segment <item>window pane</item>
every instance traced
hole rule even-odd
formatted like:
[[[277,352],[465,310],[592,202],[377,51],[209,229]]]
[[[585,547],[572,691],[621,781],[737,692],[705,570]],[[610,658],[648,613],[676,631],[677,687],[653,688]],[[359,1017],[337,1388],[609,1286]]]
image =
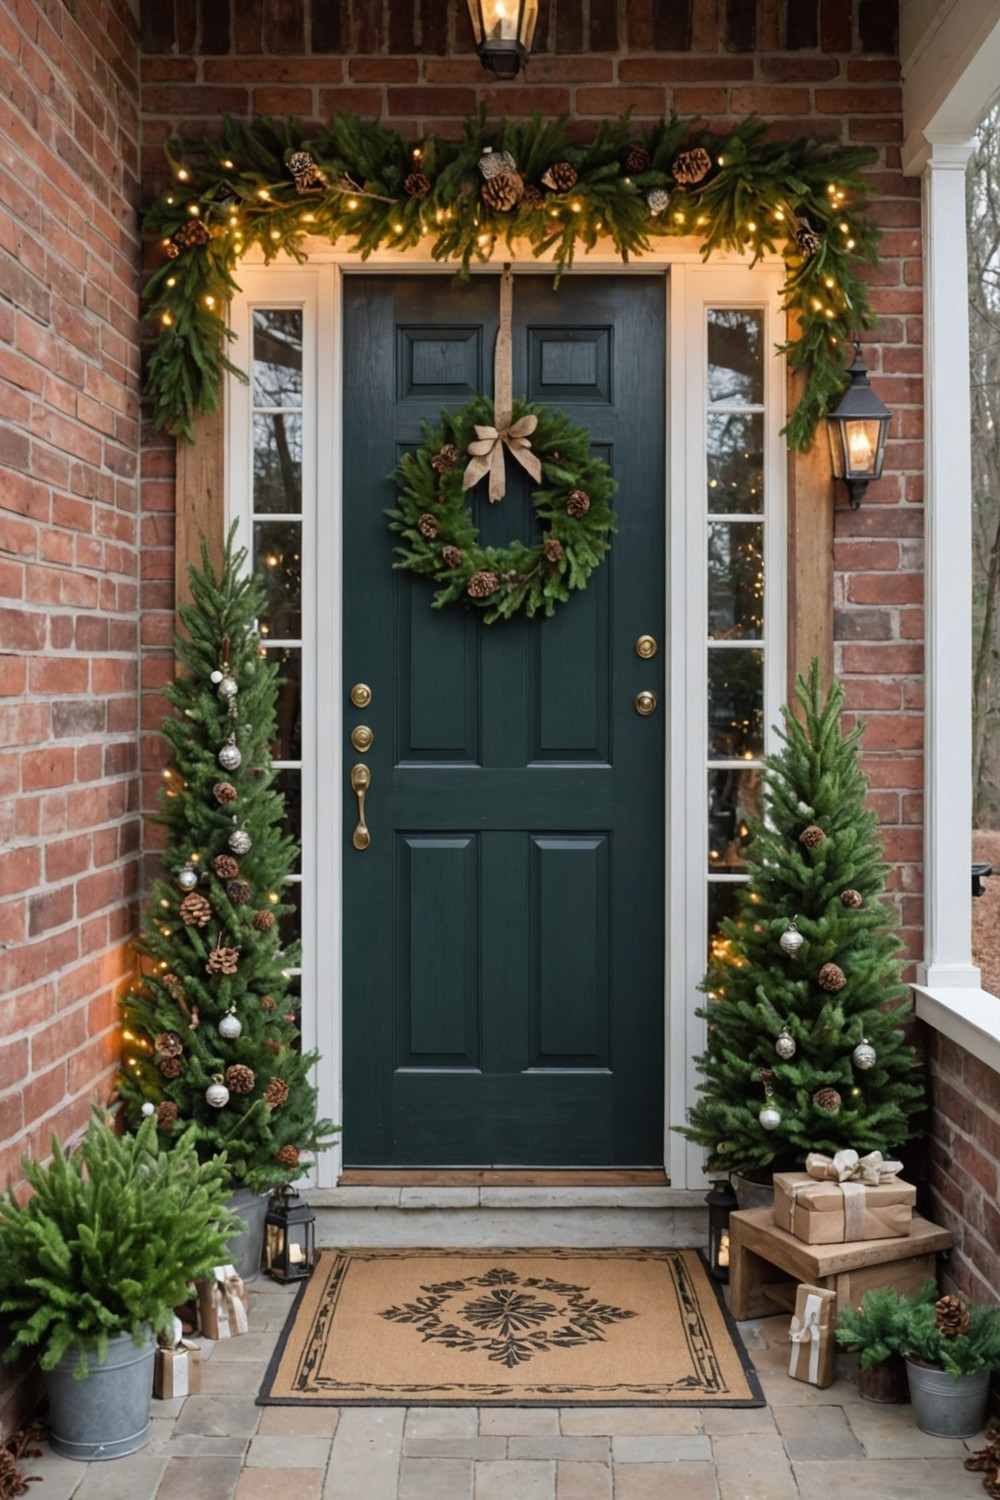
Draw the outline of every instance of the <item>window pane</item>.
[[[276,735],[270,747],[272,758],[276,760],[302,760],[301,709],[301,649],[293,647],[272,649],[268,654],[269,660],[276,661],[279,668],[279,682],[276,705]]]
[[[299,882],[292,882],[285,886],[283,893],[283,901],[294,906],[294,910],[279,917],[280,942],[283,949],[288,949],[292,944],[301,942],[301,918],[300,914],[301,886]]]
[[[285,816],[282,822],[282,831],[295,840],[299,851],[301,847],[302,829],[301,798],[301,772],[295,769],[282,769],[276,773],[274,783],[276,789],[283,794],[285,803]],[[297,858],[294,869],[298,870],[299,862]]]
[[[763,526],[758,523],[714,523],[709,526],[709,635],[715,639],[759,639],[763,633]]]
[[[253,316],[253,403],[255,407],[299,407],[302,403],[302,312],[298,309],[257,309]]]
[[[713,769],[708,773],[709,837],[708,866],[710,873],[740,874],[746,870],[744,853],[750,841],[749,824],[758,813],[760,800],[761,772],[757,767]]]
[[[710,882],[708,888],[708,955],[722,957],[728,946],[728,940],[721,938],[719,929],[724,918],[735,916],[738,890],[743,882]]]
[[[296,522],[266,522],[254,524],[254,561],[264,583],[266,595],[265,609],[260,624],[260,633],[265,638],[298,639],[301,635],[301,525]]]
[[[763,414],[716,414],[709,415],[707,423],[707,458],[708,506],[710,513],[762,513],[764,506],[763,462]]]
[[[764,376],[763,313],[759,310],[735,309],[711,309],[708,313],[708,393],[711,404],[758,405],[763,403]]]
[[[709,650],[708,667],[709,757],[715,759],[758,759],[763,754],[763,652],[757,649],[741,650],[723,648]]]
[[[253,420],[253,504],[255,512],[272,513],[301,513],[302,471],[302,418],[300,413],[278,413],[256,413]]]

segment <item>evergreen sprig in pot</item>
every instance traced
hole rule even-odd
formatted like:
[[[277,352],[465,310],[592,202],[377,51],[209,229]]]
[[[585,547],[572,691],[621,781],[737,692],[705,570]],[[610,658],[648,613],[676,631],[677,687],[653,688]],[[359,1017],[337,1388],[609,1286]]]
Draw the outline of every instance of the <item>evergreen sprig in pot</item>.
[[[22,1350],[37,1351],[49,1401],[51,1446],[61,1455],[82,1460],[109,1459],[136,1451],[149,1440],[155,1334],[171,1326],[174,1306],[187,1299],[189,1283],[225,1260],[226,1240],[241,1224],[225,1207],[227,1191],[223,1160],[199,1161],[190,1131],[166,1146],[150,1119],[133,1135],[117,1136],[103,1111],[95,1110],[81,1146],[68,1154],[54,1138],[51,1161],[43,1166],[26,1157],[21,1161],[32,1195],[22,1204],[11,1189],[0,1198],[0,1312],[8,1316],[13,1337],[5,1359]]]
[[[838,1315],[836,1338],[839,1345],[858,1356],[858,1392],[865,1399],[876,1402],[901,1404],[910,1400],[904,1355],[907,1349],[908,1305],[894,1289],[871,1289],[865,1293],[858,1309],[842,1308]]]

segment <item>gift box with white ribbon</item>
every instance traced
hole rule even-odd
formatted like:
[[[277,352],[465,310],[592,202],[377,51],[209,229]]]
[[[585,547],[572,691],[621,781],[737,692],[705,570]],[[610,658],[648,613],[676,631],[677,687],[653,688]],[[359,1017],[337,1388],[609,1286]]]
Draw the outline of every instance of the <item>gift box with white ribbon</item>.
[[[789,1372],[790,1377],[822,1388],[830,1385],[834,1379],[835,1349],[834,1327],[837,1296],[834,1291],[801,1283],[797,1288],[795,1310],[790,1329],[791,1353]]]

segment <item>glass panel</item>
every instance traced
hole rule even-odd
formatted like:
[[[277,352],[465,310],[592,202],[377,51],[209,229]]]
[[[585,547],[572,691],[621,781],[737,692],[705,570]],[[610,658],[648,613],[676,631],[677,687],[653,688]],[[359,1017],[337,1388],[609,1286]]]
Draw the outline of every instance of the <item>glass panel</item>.
[[[761,513],[764,507],[763,460],[763,444],[764,422],[763,414],[716,414],[709,415],[707,423],[707,456],[708,508],[711,513]]]
[[[255,512],[270,513],[300,513],[302,506],[302,414],[277,412],[268,414],[256,413],[253,419],[253,504]]]
[[[282,831],[295,840],[300,851],[302,834],[301,787],[301,772],[296,769],[282,769],[275,774],[274,787],[283,794],[285,802],[285,816],[282,821]],[[296,872],[299,868],[300,860],[297,856],[293,867]]]
[[[746,870],[744,852],[750,843],[749,824],[759,811],[761,772],[757,767],[713,769],[708,774],[709,837],[708,868],[711,873],[739,874]]]
[[[254,561],[265,585],[266,603],[260,623],[260,632],[263,637],[298,639],[301,635],[301,525],[292,521],[254,523]]]
[[[253,403],[255,407],[299,407],[302,403],[302,337],[303,317],[301,309],[256,309],[253,315]]]
[[[284,950],[301,941],[301,919],[299,906],[301,899],[301,886],[299,882],[291,882],[284,888],[283,901],[294,905],[294,910],[279,917],[280,942]]]
[[[708,658],[708,681],[709,757],[713,759],[757,759],[763,754],[763,652],[757,649],[743,650],[721,648],[710,650]]]
[[[764,367],[763,312],[759,310],[717,308],[708,311],[708,396],[711,404],[758,405],[763,403],[764,383]]]
[[[760,523],[713,523],[709,527],[709,635],[715,639],[759,639],[763,633],[763,607],[764,585],[763,562],[763,527]]]
[[[301,650],[293,647],[275,648],[269,652],[269,659],[277,662],[279,669],[279,681],[276,704],[276,735],[270,746],[272,758],[276,760],[302,760],[301,706]]]
[[[708,888],[708,956],[722,958],[728,950],[728,940],[722,938],[719,929],[724,918],[736,916],[737,894],[743,882],[710,882]]]

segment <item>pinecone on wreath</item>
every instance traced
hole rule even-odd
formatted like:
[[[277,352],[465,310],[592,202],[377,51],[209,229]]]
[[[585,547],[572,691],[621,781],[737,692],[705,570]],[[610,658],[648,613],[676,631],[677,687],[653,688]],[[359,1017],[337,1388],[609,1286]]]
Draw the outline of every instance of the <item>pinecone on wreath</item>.
[[[525,186],[522,196],[521,202],[523,206],[531,210],[538,210],[544,205],[545,195],[537,185],[530,184]]]
[[[197,218],[192,218],[180,226],[171,237],[174,245],[183,250],[206,244],[210,238],[209,232],[205,225]]]
[[[572,517],[581,518],[589,512],[591,502],[588,494],[580,489],[574,489],[568,494],[565,505],[566,512]]]
[[[562,559],[564,555],[564,548],[558,538],[551,537],[546,539],[543,545],[543,549],[546,560],[552,563],[556,563]]]
[[[460,565],[462,561],[462,553],[460,549],[452,545],[447,545],[442,548],[442,560],[447,567],[454,568]]]
[[[417,530],[423,537],[429,540],[433,540],[437,538],[438,534],[438,522],[435,516],[430,513],[425,512],[419,516],[417,523]]]
[[[644,147],[637,145],[631,145],[624,154],[623,163],[624,170],[631,175],[639,174],[648,170],[651,164],[650,154]]]
[[[482,201],[491,209],[502,212],[510,211],[520,202],[524,189],[524,181],[517,171],[503,171],[484,181],[480,190]]]
[[[794,237],[798,249],[806,259],[810,258],[818,252],[822,244],[822,237],[807,223],[800,221],[796,228]]]
[[[563,160],[555,163],[545,172],[541,179],[543,184],[558,193],[565,193],[570,191],[576,186],[578,179],[578,174],[576,169],[570,162]]]
[[[453,443],[446,443],[441,448],[430,460],[431,468],[438,473],[443,473],[454,469],[461,463],[460,449]]]
[[[477,572],[471,577],[467,586],[467,593],[474,598],[486,598],[493,594],[499,586],[499,580],[496,573],[488,569],[484,569]]]
[[[404,179],[404,190],[410,197],[422,198],[427,196],[431,188],[431,181],[423,172],[413,172]]]
[[[678,184],[691,185],[701,182],[711,169],[711,157],[704,148],[698,147],[679,153],[672,163],[673,176]]]
[[[935,1304],[935,1321],[938,1329],[944,1337],[951,1339],[968,1334],[970,1325],[969,1315],[967,1306],[961,1298],[951,1295],[944,1295]]]
[[[225,1085],[233,1094],[246,1095],[252,1092],[256,1083],[255,1075],[252,1069],[245,1065],[236,1063],[229,1066],[226,1070],[224,1077]]]
[[[201,928],[209,923],[213,914],[213,910],[209,901],[204,895],[196,892],[191,892],[182,899],[179,906],[179,914],[183,922],[187,925]]]

